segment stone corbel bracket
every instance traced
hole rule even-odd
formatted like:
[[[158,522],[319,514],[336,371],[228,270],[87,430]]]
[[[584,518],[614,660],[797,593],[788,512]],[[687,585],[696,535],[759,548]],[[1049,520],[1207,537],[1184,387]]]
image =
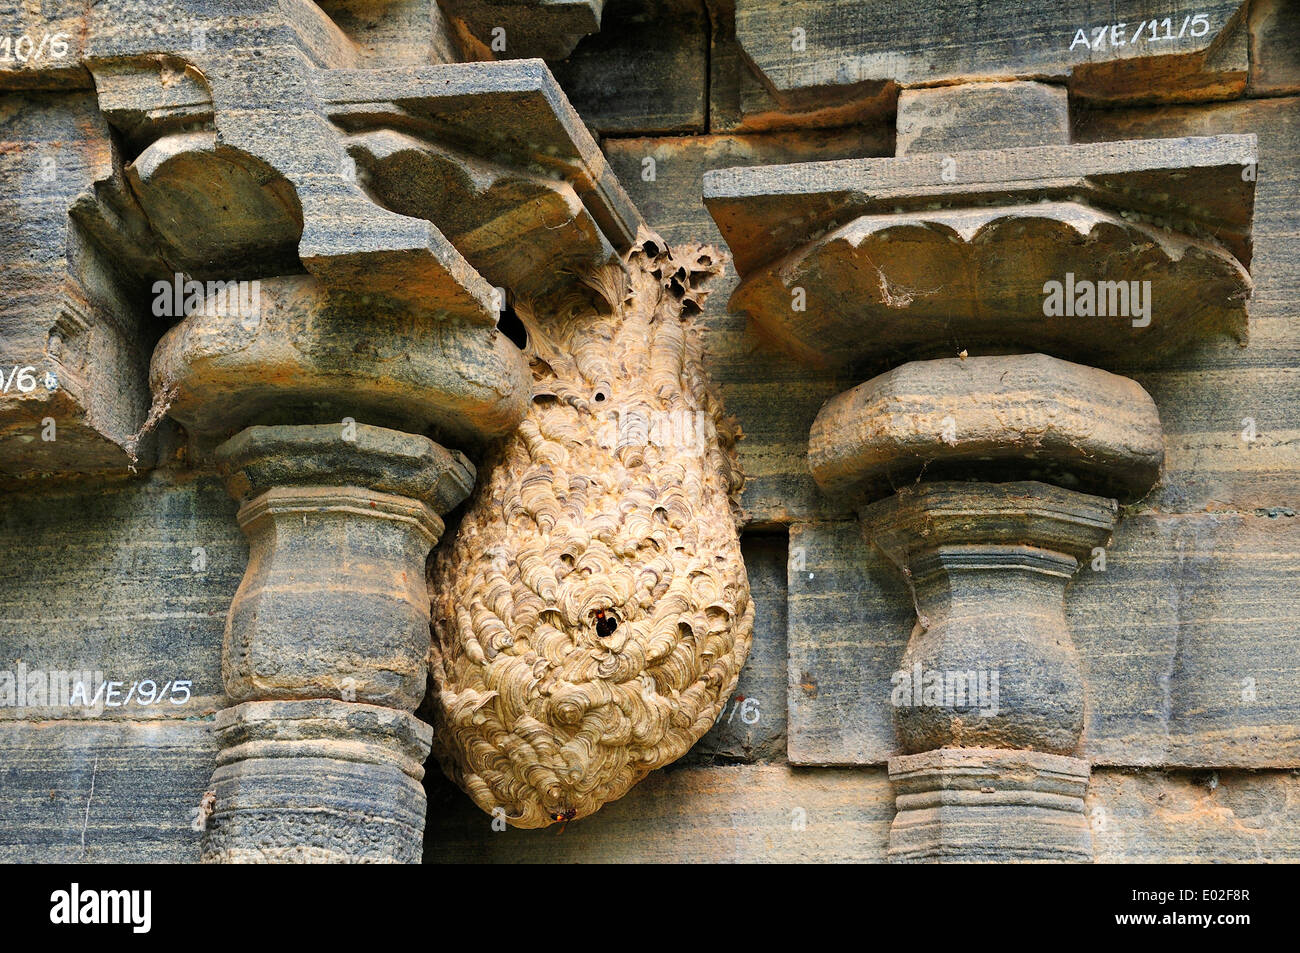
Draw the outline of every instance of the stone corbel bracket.
[[[106,115],[139,151],[132,180],[161,213],[166,263],[198,272],[231,262],[244,278],[282,273],[286,259],[296,252],[298,265],[332,288],[384,298],[419,311],[433,307],[436,316],[494,324],[501,306],[500,287],[529,296],[543,291],[539,268],[512,263],[502,250],[502,232],[551,228],[559,241],[584,250],[571,256],[574,267],[628,248],[642,221],[542,61],[530,60],[362,70],[356,44],[310,3],[313,13],[283,7],[264,17],[199,18],[169,27],[152,19],[141,23],[95,20],[83,61],[99,88]],[[225,215],[213,220],[202,196],[186,196],[181,178],[204,180]],[[466,201],[449,206],[430,197],[451,181]],[[198,236],[176,235],[179,225],[202,216],[209,226]]]
[[[578,275],[610,262],[630,246],[642,220],[544,64],[537,60],[373,70],[303,68],[303,103],[288,97],[265,108],[291,126],[305,106],[316,116],[312,134],[321,140],[311,168],[299,171],[305,152],[271,132],[236,146],[247,110],[224,111],[205,74],[180,65],[125,64],[118,59],[92,64],[108,114],[139,141],[141,151],[128,169],[130,183],[161,242],[167,264],[198,277],[260,277],[304,268],[328,286],[456,320],[493,324],[503,303],[499,290],[533,299],[582,287]],[[208,128],[179,132],[182,118]],[[197,219],[209,224],[203,231],[187,227]]]
[[[732,249],[743,280],[732,297],[731,308],[749,314],[771,339],[809,363],[843,367],[983,347],[1041,350],[1099,365],[1154,363],[1202,338],[1226,333],[1245,340],[1256,151],[1254,135],[1094,144],[1041,146],[709,171],[704,178],[704,200]],[[1092,314],[1074,314],[1076,280],[1102,288],[1106,300],[1093,298]],[[1049,314],[1049,281],[1061,284],[1061,313]]]
[[[401,70],[332,71],[319,77],[318,87],[331,121],[346,133],[345,146],[357,166],[360,185],[380,204],[401,214],[433,222],[486,280],[519,296],[535,299],[580,288],[579,275],[615,261],[632,245],[642,220],[594,141],[542,62],[534,60]]]

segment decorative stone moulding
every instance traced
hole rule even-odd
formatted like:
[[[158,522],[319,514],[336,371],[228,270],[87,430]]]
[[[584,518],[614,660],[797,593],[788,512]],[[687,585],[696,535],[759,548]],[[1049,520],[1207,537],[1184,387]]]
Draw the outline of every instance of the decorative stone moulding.
[[[842,367],[976,349],[1037,349],[1096,364],[1152,363],[1207,337],[1225,334],[1246,340],[1245,300],[1251,295],[1249,225],[1253,209],[1255,136],[1045,146],[711,171],[705,174],[705,201],[733,250],[743,278],[730,307],[749,315],[772,340],[807,362]]]
[[[419,863],[422,858],[426,800],[421,782],[431,734],[429,726],[409,713],[381,706],[318,698],[305,700],[245,702],[218,712],[214,724],[219,748],[212,786],[214,809],[204,831],[201,858],[206,863]]]
[[[154,351],[150,385],[172,417],[196,433],[219,433],[257,422],[336,422],[348,417],[417,432],[433,431],[448,442],[472,447],[511,430],[525,414],[530,376],[525,356],[503,333],[463,321],[434,321],[384,300],[330,293],[316,278],[298,275],[260,280],[256,315],[232,315],[212,300],[168,331]]]
[[[529,327],[535,379],[528,415],[489,464],[452,546],[440,552],[435,570],[433,667],[435,750],[445,770],[484,810],[526,829],[587,816],[625,793],[647,773],[680,757],[711,727],[734,688],[750,647],[754,612],[740,549],[736,500],[741,483],[733,448],[735,433],[706,381],[699,335],[689,318],[700,309],[700,279],[719,270],[716,251],[694,248],[669,253],[658,239],[647,235],[622,268],[607,268],[596,277],[615,306],[612,315],[590,306],[557,314],[521,312]]]
[[[1156,408],[1149,394],[1132,379],[1040,354],[941,359],[904,364],[827,401],[811,427],[808,456],[811,473],[822,490],[837,495],[883,496],[924,476],[932,480],[952,476],[1006,479],[1043,478],[1062,485],[1136,500],[1155,483],[1164,458],[1163,436]]]
[[[733,298],[733,309],[749,314],[778,315],[777,304],[785,304],[786,319],[768,329],[776,339],[810,361],[832,364],[903,354],[955,338],[970,348],[1006,346],[1042,348],[1104,364],[1139,357],[1152,361],[1186,347],[1193,340],[1221,333],[1246,338],[1245,300],[1252,288],[1246,268],[1221,247],[1174,236],[1074,202],[1044,202],[1014,209],[972,209],[862,216],[749,278]],[[1062,304],[1056,314],[1044,315],[1050,282],[1059,284]],[[788,308],[794,287],[806,288],[805,311]],[[1085,287],[1090,296],[1075,308]]]
[[[425,437],[359,424],[351,431],[339,425],[248,428],[218,448],[217,459],[232,496],[241,502],[238,520],[251,545],[249,563],[228,615],[223,651],[224,690],[232,706],[221,713],[216,724],[221,748],[212,784],[215,800],[204,832],[204,862],[363,861],[417,862],[421,856],[425,798],[420,782],[432,731],[412,713],[425,694],[430,616],[424,564],[444,527],[440,516],[465,499],[474,481],[474,469],[461,454],[448,452]]]
[[[1093,862],[1092,840],[1083,802],[1090,775],[1087,761],[1036,751],[981,748],[944,748],[889,759],[889,772],[896,794],[897,813],[891,829],[889,855],[892,862]]]

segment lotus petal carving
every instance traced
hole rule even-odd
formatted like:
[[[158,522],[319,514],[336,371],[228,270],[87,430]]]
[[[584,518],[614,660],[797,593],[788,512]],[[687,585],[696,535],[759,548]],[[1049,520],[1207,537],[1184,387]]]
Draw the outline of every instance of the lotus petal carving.
[[[1203,338],[1227,333],[1244,340],[1251,279],[1239,260],[1211,239],[1177,234],[1078,202],[1044,202],[1013,207],[971,208],[864,215],[749,276],[732,295],[731,308],[750,314],[779,345],[811,363],[842,367],[877,359],[902,360],[983,348],[1039,350],[1094,365],[1144,363]],[[1091,313],[1044,314],[1049,281],[1082,289],[1087,281],[1095,289]],[[1150,312],[1144,318],[1132,293],[1141,295]]]

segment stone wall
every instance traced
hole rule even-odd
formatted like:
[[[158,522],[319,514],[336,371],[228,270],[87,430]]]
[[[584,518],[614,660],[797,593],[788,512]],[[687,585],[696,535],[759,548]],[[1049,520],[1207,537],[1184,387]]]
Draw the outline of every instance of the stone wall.
[[[1071,107],[1074,142],[1254,132],[1260,139],[1249,347],[1218,341],[1179,356],[1171,367],[1134,374],[1157,402],[1166,436],[1166,470],[1154,490],[1126,513],[1107,552],[1105,573],[1085,569],[1066,605],[1089,685],[1084,749],[1095,768],[1086,806],[1099,862],[1294,860],[1300,663],[1290,637],[1300,614],[1296,514],[1300,498],[1295,395],[1300,394],[1296,206],[1300,125],[1300,59],[1280,38],[1300,35],[1300,20],[1286,3],[1254,3],[1250,12],[1250,81],[1230,101],[1117,108]],[[889,683],[907,640],[913,608],[902,581],[866,542],[852,513],[834,510],[806,472],[807,431],[822,403],[857,379],[801,369],[724,306],[737,280],[731,269],[706,306],[711,365],[727,405],[745,428],[740,454],[749,480],[743,501],[754,532],[784,544],[785,553],[745,551],[751,577],[784,568],[784,629],[756,631],[756,653],[767,639],[786,664],[745,672],[740,692],[787,724],[780,752],[710,751],[647,781],[593,818],[563,831],[498,831],[432,772],[426,860],[882,861],[894,812],[884,763],[896,751],[889,699],[862,687]],[[728,4],[711,4],[710,52],[695,45],[695,9],[648,14],[637,4],[609,4],[602,36],[585,41],[556,72],[640,209],[669,241],[722,240],[700,197],[705,169],[893,155],[893,123],[737,116],[738,90],[755,82],[735,49]],[[652,78],[672,96],[614,98],[610,90],[643,89]],[[656,39],[620,43],[616,25],[625,17],[631,33]],[[1256,440],[1243,440],[1244,418],[1256,421]],[[605,83],[592,81],[597,50]]]
[[[0,370],[41,362],[49,328],[75,325],[31,289],[69,276],[67,299],[93,315],[66,404],[0,408],[5,483],[0,508],[0,672],[93,672],[89,685],[151,691],[89,712],[37,701],[0,703],[0,861],[199,861],[202,837],[194,824],[218,760],[217,716],[230,702],[223,687],[222,632],[250,552],[210,450],[166,419],[138,445],[127,441],[146,416],[149,396],[141,367],[165,327],[122,312],[141,262],[106,258],[100,234],[112,216],[112,151],[133,152],[128,136],[100,127],[111,83],[77,71],[72,60],[45,75],[0,72]],[[1100,66],[1068,72],[1070,140],[1076,144],[1252,133],[1258,140],[1247,345],[1221,337],[1193,342],[1156,366],[1109,366],[1139,382],[1154,399],[1164,431],[1165,465],[1154,489],[1125,507],[1101,567],[1084,566],[1065,603],[1086,684],[1080,757],[1093,767],[1084,810],[1097,862],[1300,861],[1300,588],[1300,120],[1300,7],[1285,0],[1250,0],[1220,45],[1177,64],[1166,95],[1142,95],[1147,74]],[[428,763],[424,862],[601,861],[885,861],[896,804],[887,764],[899,751],[885,684],[899,666],[916,610],[901,577],[866,539],[853,508],[820,491],[807,467],[809,430],[825,401],[877,372],[806,368],[726,305],[739,280],[729,262],[702,314],[710,373],[745,435],[738,448],[745,474],[743,551],[756,609],[753,649],[730,703],[713,729],[679,762],[655,773],[591,818],[541,830],[504,829]],[[766,31],[788,44],[789,5],[773,0],[606,0],[597,33],[538,49],[643,219],[670,243],[725,242],[702,200],[706,170],[895,156],[898,89],[909,77],[799,92],[761,73],[780,54],[756,46]],[[320,3],[331,27],[307,42],[319,67],[339,71],[493,56],[487,34],[477,46],[434,7],[394,3],[383,18],[354,3]],[[66,127],[58,178],[46,188],[27,142]],[[67,424],[67,449],[30,465],[29,445],[47,415]],[[204,108],[175,100],[116,108],[174,115],[177,128],[204,127]],[[0,27],[27,33],[34,25],[0,3]],[[1009,21],[1023,14],[1010,4],[991,4]],[[589,210],[600,205],[570,176]],[[78,194],[85,216],[64,214]],[[261,135],[255,116],[240,135]]]

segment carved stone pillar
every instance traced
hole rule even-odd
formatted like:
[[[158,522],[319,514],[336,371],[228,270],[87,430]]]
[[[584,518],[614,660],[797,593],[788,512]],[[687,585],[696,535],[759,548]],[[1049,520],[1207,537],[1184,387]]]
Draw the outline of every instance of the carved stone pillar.
[[[1116,501],[1033,482],[993,483],[925,483],[864,507],[861,517],[873,540],[907,577],[915,599],[917,621],[900,667],[904,671],[977,673],[978,683],[970,685],[968,703],[896,705],[895,722],[901,749],[911,754],[936,748],[977,746],[1033,749],[1069,755],[1076,750],[1083,725],[1084,689],[1078,656],[1065,620],[1065,588],[1094,548],[1107,543],[1117,514]]]
[[[910,687],[894,710],[899,746],[906,754],[891,758],[888,768],[900,794],[891,834],[891,860],[937,859],[948,855],[993,860],[1021,858],[1091,860],[1091,838],[1082,803],[1091,766],[1076,756],[1084,721],[1084,681],[1065,615],[1065,588],[1092,551],[1108,541],[1117,513],[1116,501],[1034,482],[997,483],[925,483],[862,509],[863,523],[874,541],[904,573],[914,593],[918,619],[899,667]]]
[[[216,798],[203,846],[204,861],[418,861],[422,848],[425,797],[421,783],[432,730],[412,714],[425,693],[430,614],[424,562],[444,527],[439,515],[462,501],[473,485],[473,469],[461,454],[448,452],[427,438],[365,425],[250,427],[218,448],[217,458],[232,495],[241,502],[238,522],[251,543],[249,564],[228,616],[223,653],[225,688],[230,704],[216,723],[221,749],[213,782]]]
[[[822,491],[856,507],[868,538],[898,566],[910,588],[918,618],[893,683],[897,753],[888,763],[898,798],[890,849],[891,860],[1091,860],[1093,848],[1083,806],[1090,768],[1081,748],[1087,690],[1066,621],[1065,590],[1078,570],[1110,536],[1120,500],[1139,500],[1157,480],[1163,459],[1163,437],[1154,402],[1136,381],[1088,365],[1147,366],[1214,334],[1245,335],[1255,142],[1249,137],[1070,145],[1066,89],[1033,82],[973,83],[907,91],[898,99],[897,157],[708,172],[704,199],[732,249],[743,279],[730,301],[788,355],[848,374],[894,367],[829,400],[812,425],[809,466]]]
[[[442,516],[466,498],[474,483],[475,469],[463,455],[413,431],[432,429],[468,444],[511,428],[523,410],[526,364],[520,351],[492,327],[425,319],[389,302],[332,292],[307,275],[265,279],[256,321],[235,320],[209,308],[193,314],[169,331],[153,354],[153,389],[173,417],[205,441],[239,430],[215,448],[215,462],[239,508],[237,519],[250,544],[249,564],[229,611],[223,646],[223,677],[228,706],[217,715],[218,757],[202,845],[204,862],[418,862],[422,856],[425,798],[421,782],[432,730],[413,714],[426,693],[430,605],[425,576],[428,553],[444,531]],[[394,422],[401,431],[356,420]]]
[[[905,575],[918,616],[892,688],[899,754],[888,763],[900,793],[889,855],[896,860],[1091,859],[1091,838],[1082,803],[1091,767],[1077,756],[1085,715],[1085,684],[1065,616],[1066,589],[1080,567],[1109,540],[1119,509],[1115,499],[1041,481],[1046,478],[1093,490],[1139,495],[1153,483],[1163,458],[1162,434],[1154,403],[1142,388],[1127,378],[1042,355],[1004,355],[908,363],[829,400],[812,426],[809,454],[813,476],[826,491],[856,497],[865,533]],[[983,478],[969,483],[943,480],[958,474]],[[938,482],[912,482],[933,472]]]
[[[217,716],[218,764],[205,810],[204,861],[418,861],[422,855],[424,803],[421,780],[432,731],[412,714],[426,694],[431,612],[425,578],[427,555],[444,530],[441,517],[467,497],[475,470],[454,447],[474,454],[518,427],[530,403],[532,380],[522,322],[498,324],[510,303],[594,298],[583,280],[628,249],[641,220],[544,66],[528,62],[372,70],[314,70],[307,106],[278,103],[268,115],[289,124],[270,136],[262,124],[246,128],[222,110],[224,87],[214,86],[211,106],[220,135],[157,130],[128,170],[140,199],[180,263],[240,269],[239,308],[229,308],[231,288],[208,288],[158,343],[149,369],[155,416],[167,412],[190,436],[189,455],[202,465],[214,450],[250,545],[249,565],[231,607],[224,641],[223,678],[229,706]],[[128,71],[126,103],[137,113],[152,86]],[[322,136],[298,136],[291,119],[305,116]],[[261,84],[259,94],[274,100],[278,84]]]

